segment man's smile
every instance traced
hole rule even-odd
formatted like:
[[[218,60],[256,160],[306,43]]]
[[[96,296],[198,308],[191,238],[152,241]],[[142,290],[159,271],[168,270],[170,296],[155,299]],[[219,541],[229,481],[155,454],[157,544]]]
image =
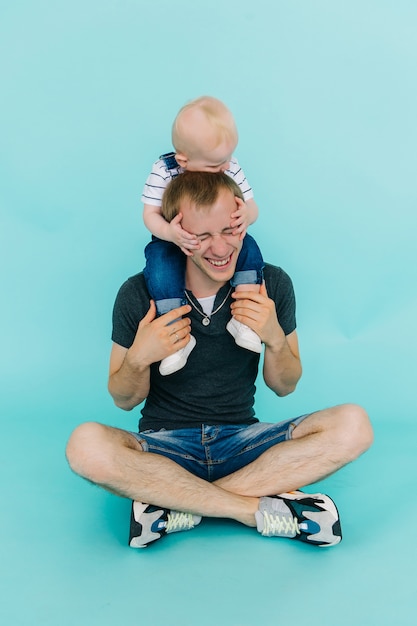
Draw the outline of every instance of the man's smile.
[[[210,258],[206,257],[206,261],[210,264],[216,267],[223,267],[229,264],[231,260],[232,256],[231,254],[226,258],[221,260],[217,260]]]

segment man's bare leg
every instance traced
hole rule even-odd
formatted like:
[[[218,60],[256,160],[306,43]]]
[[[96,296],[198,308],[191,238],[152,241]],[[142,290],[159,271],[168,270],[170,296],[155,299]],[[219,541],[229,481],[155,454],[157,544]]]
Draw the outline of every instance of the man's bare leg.
[[[79,475],[113,493],[133,500],[150,503],[168,509],[186,512],[201,516],[231,518],[250,526],[256,526],[254,515],[258,508],[258,498],[248,497],[228,492],[220,487],[196,477],[171,460],[160,455],[144,452],[135,437],[125,431],[95,423],[87,423],[80,426],[73,432],[67,447],[67,458],[72,469]]]
[[[303,421],[294,429],[291,440],[273,446],[252,463],[234,473],[219,480],[214,483],[227,491],[246,496],[258,497],[283,493],[299,489],[310,483],[316,482],[333,473],[362,454],[372,444],[372,429],[366,412],[360,406],[347,404],[314,413]]]
[[[212,484],[193,475],[169,459],[149,452],[143,452],[135,437],[124,431],[93,423],[83,424],[74,431],[67,448],[67,456],[72,469],[78,474],[112,492],[131,499],[154,504],[167,509],[185,511],[199,516],[231,518],[249,526],[256,526],[254,513],[258,510],[259,497],[291,491],[321,479],[353,460],[368,448],[372,441],[372,430],[365,412],[355,405],[344,405],[313,414],[294,430],[292,440],[274,446],[248,466]]]

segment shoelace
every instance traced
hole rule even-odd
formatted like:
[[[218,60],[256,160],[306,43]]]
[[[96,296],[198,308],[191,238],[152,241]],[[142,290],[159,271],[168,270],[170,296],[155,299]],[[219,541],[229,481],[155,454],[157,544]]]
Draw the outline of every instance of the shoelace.
[[[301,532],[299,527],[298,518],[286,516],[281,516],[278,514],[270,514],[265,511],[264,514],[264,527],[261,535],[272,536],[280,536],[288,534],[300,534]]]
[[[189,513],[179,512],[175,511],[171,511],[168,515],[166,530],[167,533],[176,531],[192,529],[194,526],[193,514]]]

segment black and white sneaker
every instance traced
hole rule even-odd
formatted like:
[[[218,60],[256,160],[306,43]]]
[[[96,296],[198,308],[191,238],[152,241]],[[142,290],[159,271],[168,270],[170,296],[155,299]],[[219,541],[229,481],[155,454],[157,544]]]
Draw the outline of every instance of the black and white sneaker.
[[[144,548],[150,543],[169,533],[192,529],[201,522],[201,517],[188,513],[184,513],[150,505],[136,501],[132,501],[129,541],[129,545],[134,548]]]
[[[259,509],[255,514],[258,530],[263,536],[272,537],[285,537],[321,547],[326,547],[336,545],[341,541],[342,537],[339,515],[335,504],[329,496],[322,494],[309,494],[297,491],[270,497],[264,497],[260,499]]]

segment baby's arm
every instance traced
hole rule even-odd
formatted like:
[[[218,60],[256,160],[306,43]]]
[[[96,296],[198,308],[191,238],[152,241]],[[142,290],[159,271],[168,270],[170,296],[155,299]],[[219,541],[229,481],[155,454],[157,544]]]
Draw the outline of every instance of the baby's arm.
[[[245,202],[236,197],[236,202],[238,206],[237,210],[231,215],[232,220],[231,225],[235,229],[234,234],[240,234],[242,240],[249,225],[255,222],[258,216],[258,208],[256,203],[252,197]]]
[[[255,222],[258,216],[258,208],[256,203],[253,198],[253,194],[252,189],[245,175],[243,170],[237,160],[233,157],[230,162],[228,173],[239,186],[243,194],[244,194],[245,202],[239,201],[237,209],[232,215],[231,226],[235,229],[234,234],[240,234],[242,240],[244,237],[247,229],[249,225]]]
[[[160,206],[156,206],[144,203],[143,215],[144,223],[151,233],[160,239],[174,243],[188,256],[192,256],[192,249],[199,249],[199,243],[195,235],[189,233],[181,227],[182,213],[175,216],[171,222],[167,222],[162,215]]]

